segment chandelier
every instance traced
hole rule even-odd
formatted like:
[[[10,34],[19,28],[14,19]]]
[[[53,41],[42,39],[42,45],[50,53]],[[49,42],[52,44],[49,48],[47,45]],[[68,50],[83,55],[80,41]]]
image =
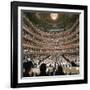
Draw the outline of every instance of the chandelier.
[[[52,20],[57,20],[58,16],[58,13],[51,13],[50,16]]]

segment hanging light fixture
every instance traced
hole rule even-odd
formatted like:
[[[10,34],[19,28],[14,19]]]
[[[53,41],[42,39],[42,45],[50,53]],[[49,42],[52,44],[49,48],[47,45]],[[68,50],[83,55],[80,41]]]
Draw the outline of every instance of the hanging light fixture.
[[[57,20],[58,16],[58,13],[51,13],[50,16],[52,20]]]

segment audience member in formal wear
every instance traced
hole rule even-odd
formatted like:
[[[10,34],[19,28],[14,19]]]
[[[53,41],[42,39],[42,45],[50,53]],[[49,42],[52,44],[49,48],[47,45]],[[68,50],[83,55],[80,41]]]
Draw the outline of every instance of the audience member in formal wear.
[[[64,75],[63,68],[60,66],[58,66],[58,68],[55,74],[56,75]]]
[[[46,76],[47,75],[46,72],[46,64],[42,63],[44,64],[41,64],[40,69],[40,76]]]
[[[33,64],[30,60],[29,62],[25,62],[23,65],[23,66],[25,70],[25,71],[23,75],[24,77],[28,77],[33,76],[32,68],[33,66]]]

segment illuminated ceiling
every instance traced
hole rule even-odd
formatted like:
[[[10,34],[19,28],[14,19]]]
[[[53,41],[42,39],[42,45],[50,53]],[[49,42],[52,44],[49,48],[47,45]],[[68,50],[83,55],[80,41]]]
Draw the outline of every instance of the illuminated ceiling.
[[[24,15],[28,17],[31,22],[38,28],[41,30],[48,32],[55,31],[53,32],[58,31],[64,31],[70,28],[76,20],[78,17],[79,19],[79,14],[77,13],[66,13],[58,12],[60,13],[52,12],[38,12],[32,11],[34,12],[23,12]]]

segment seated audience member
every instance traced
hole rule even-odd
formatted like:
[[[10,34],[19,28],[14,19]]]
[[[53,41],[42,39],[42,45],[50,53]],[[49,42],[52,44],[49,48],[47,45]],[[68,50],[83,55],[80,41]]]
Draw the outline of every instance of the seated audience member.
[[[47,75],[46,72],[46,64],[42,63],[44,64],[41,64],[40,69],[40,75],[38,76],[46,76]]]
[[[24,77],[28,77],[33,76],[33,73],[31,69],[32,69],[33,65],[33,64],[30,60],[29,62],[25,62],[23,65],[23,66],[25,70],[25,72],[23,74]]]
[[[60,66],[58,66],[58,70],[56,71],[55,75],[64,75],[63,68]]]
[[[77,66],[74,61],[71,61],[72,66]]]

